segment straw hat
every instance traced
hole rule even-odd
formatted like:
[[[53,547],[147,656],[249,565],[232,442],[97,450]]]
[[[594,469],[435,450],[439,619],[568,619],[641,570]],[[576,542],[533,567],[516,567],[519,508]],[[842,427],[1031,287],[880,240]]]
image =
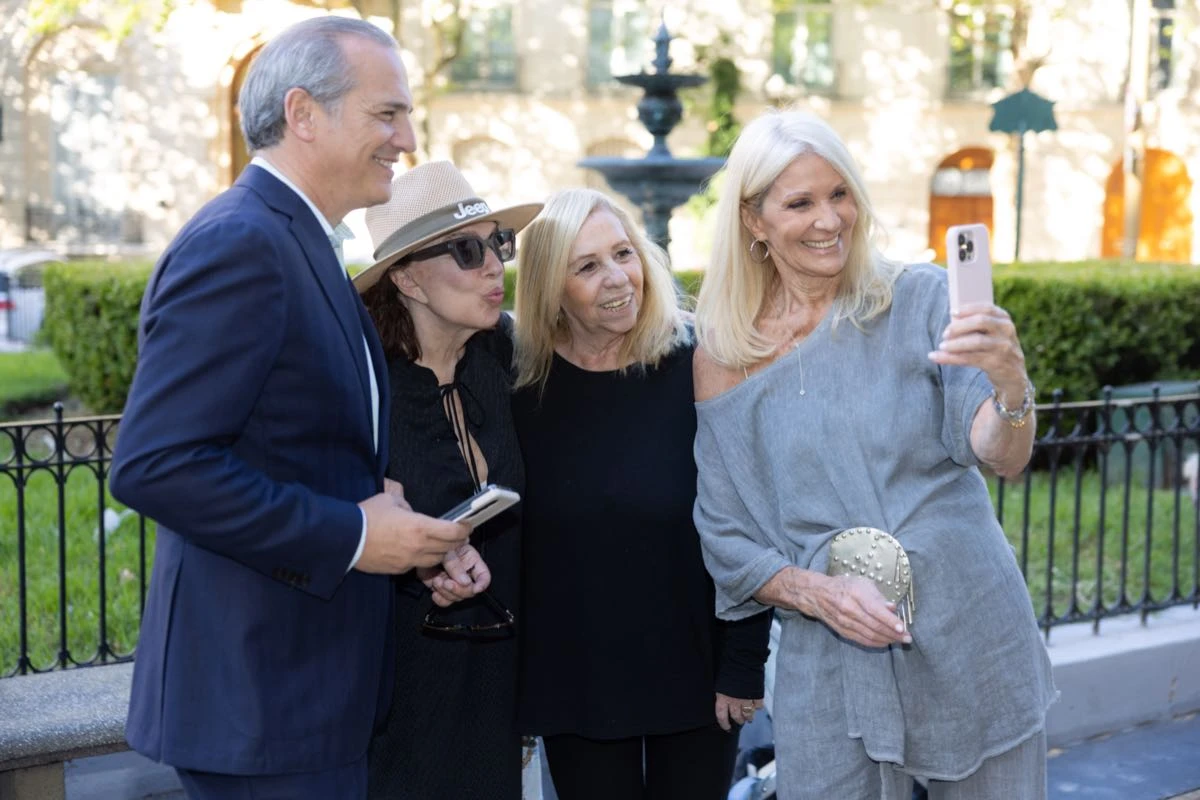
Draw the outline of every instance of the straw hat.
[[[431,161],[415,167],[393,179],[391,197],[388,202],[368,208],[364,216],[374,249],[376,263],[353,278],[357,292],[363,293],[377,282],[387,269],[404,256],[421,248],[438,237],[462,227],[483,221],[495,221],[503,228],[523,229],[543,208],[543,203],[529,203],[493,211],[476,193],[459,170],[449,161]]]

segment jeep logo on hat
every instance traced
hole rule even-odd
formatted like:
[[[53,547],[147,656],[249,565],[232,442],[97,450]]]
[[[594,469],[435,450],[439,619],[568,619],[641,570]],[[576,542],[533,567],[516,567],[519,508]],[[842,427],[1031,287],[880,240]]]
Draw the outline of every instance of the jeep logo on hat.
[[[465,205],[461,202],[458,203],[458,212],[452,216],[456,219],[464,219],[482,214],[486,214],[490,212],[488,205],[481,201],[470,205]]]

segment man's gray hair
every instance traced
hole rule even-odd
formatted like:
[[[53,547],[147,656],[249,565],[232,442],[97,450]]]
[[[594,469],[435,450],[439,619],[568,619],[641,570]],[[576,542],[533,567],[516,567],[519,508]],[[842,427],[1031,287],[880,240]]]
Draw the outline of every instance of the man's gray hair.
[[[284,101],[287,92],[294,88],[304,89],[327,112],[333,113],[341,100],[355,85],[354,76],[341,45],[340,38],[356,35],[390,48],[398,47],[395,39],[377,26],[359,19],[331,15],[312,18],[291,26],[273,39],[263,48],[251,66],[238,98],[242,132],[250,154],[282,142],[286,125]]]

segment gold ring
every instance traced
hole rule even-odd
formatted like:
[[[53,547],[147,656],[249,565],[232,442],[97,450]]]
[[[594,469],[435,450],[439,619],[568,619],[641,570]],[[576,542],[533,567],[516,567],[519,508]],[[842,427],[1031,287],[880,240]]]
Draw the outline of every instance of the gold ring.
[[[755,711],[754,706],[750,705],[745,705],[741,707],[743,714],[751,714]]]

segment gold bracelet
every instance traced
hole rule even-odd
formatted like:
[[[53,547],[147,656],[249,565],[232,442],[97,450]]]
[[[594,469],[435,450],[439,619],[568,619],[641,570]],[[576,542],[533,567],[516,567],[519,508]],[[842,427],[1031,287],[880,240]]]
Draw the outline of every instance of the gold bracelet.
[[[995,389],[993,389],[992,402],[996,413],[1012,427],[1018,429],[1024,427],[1034,407],[1035,388],[1030,380],[1026,377],[1021,405],[1016,410],[1011,410],[1002,404]]]

